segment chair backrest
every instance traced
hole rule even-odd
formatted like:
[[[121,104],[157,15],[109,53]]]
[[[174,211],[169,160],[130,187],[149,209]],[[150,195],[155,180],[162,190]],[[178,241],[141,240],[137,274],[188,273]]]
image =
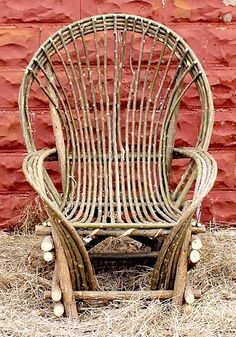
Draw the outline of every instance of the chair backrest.
[[[185,110],[189,102],[201,115],[198,135],[195,146],[204,149],[208,148],[213,122],[213,106],[210,88],[205,73],[195,55],[182,38],[160,23],[132,15],[108,14],[84,19],[59,30],[40,47],[26,69],[21,87],[19,104],[26,145],[29,153],[38,148],[34,136],[34,119],[38,106],[43,107],[50,117],[61,169],[63,190],[70,205],[66,210],[69,216],[79,221],[121,221],[142,221],[144,217],[150,221],[175,218],[176,210],[172,207],[166,209],[164,198],[172,199],[168,188],[176,131],[176,126],[181,112]]]

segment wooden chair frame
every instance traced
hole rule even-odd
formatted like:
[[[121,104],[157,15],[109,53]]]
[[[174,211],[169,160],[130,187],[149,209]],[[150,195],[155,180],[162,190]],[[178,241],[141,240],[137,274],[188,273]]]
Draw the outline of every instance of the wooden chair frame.
[[[216,162],[207,152],[213,125],[214,110],[211,92],[204,70],[195,55],[182,38],[160,23],[140,17],[122,14],[106,14],[81,20],[59,30],[40,47],[25,70],[19,97],[21,122],[28,154],[23,163],[23,170],[27,180],[42,199],[49,219],[50,227],[37,228],[38,234],[52,235],[53,241],[47,236],[43,244],[47,252],[55,248],[55,268],[52,283],[52,291],[44,295],[53,299],[56,313],[77,317],[76,300],[128,298],[139,292],[102,292],[98,290],[88,250],[105,238],[111,236],[128,236],[154,247],[157,239],[161,237],[164,241],[158,251],[149,253],[155,260],[151,281],[151,290],[138,295],[146,298],[173,299],[175,304],[192,303],[194,294],[188,295],[187,271],[191,258],[201,247],[196,235],[206,229],[196,226],[195,213],[202,200],[212,188],[217,172]],[[201,122],[195,147],[175,148],[176,127],[180,108],[185,95],[194,85],[198,93],[201,113]],[[32,95],[38,97],[38,89],[42,93],[47,104],[55,139],[55,147],[50,149],[38,148],[34,137],[34,110],[30,107]],[[176,187],[171,190],[170,185],[173,158],[189,158],[190,162]],[[58,192],[44,166],[46,161],[58,161],[60,168],[62,191]],[[88,236],[93,239],[88,244],[84,238]],[[107,78],[112,68],[112,78]],[[197,260],[196,255],[192,262]]]

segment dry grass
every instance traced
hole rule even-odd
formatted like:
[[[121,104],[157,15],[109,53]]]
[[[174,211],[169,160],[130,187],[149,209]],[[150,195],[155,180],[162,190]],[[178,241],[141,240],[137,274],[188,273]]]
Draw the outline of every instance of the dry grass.
[[[109,336],[120,337],[168,337],[224,337],[235,336],[236,332],[236,271],[235,267],[236,255],[235,232],[231,230],[221,231],[214,230],[203,236],[204,246],[202,260],[196,269],[189,274],[194,287],[199,288],[204,292],[202,299],[195,303],[192,315],[188,316],[167,303],[161,304],[155,301],[146,303],[142,301],[114,302],[106,307],[82,307],[80,320],[57,319],[53,317],[51,303],[43,300],[43,292],[50,287],[50,277],[51,269],[42,259],[38,248],[40,239],[31,234],[12,234],[0,233],[1,254],[0,259],[0,336],[29,337],[54,337],[65,336],[78,337],[82,336],[103,337]],[[104,289],[128,289],[139,288],[144,289],[149,285],[150,267],[142,267],[132,268],[124,267],[117,270],[101,271],[98,274],[99,285]],[[111,240],[105,244],[113,249],[129,244],[129,250],[136,250],[137,246],[131,241],[124,243]]]
[[[23,233],[34,233],[35,229],[35,226],[40,224],[46,219],[46,215],[44,210],[42,207],[40,199],[37,196],[34,201],[32,201],[27,205],[20,211],[20,217],[18,225],[14,227],[14,231],[16,232]]]

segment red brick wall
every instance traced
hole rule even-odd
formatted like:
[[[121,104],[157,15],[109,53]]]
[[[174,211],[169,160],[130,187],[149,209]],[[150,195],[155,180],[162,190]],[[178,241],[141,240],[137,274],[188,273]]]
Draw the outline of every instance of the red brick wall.
[[[213,220],[219,222],[236,222],[235,156],[236,146],[236,14],[236,0],[152,0],[146,1],[106,0],[0,0],[0,115],[1,119],[0,126],[0,226],[4,227],[15,224],[18,220],[20,212],[33,196],[31,188],[27,185],[21,170],[21,166],[25,151],[19,124],[17,100],[19,86],[23,70],[34,52],[47,37],[63,25],[87,16],[103,13],[114,12],[122,12],[140,15],[162,22],[184,37],[200,59],[207,73],[213,92],[216,111],[215,124],[210,150],[218,162],[219,172],[215,187],[204,202],[203,217],[205,221]],[[186,112],[186,124],[190,113]]]

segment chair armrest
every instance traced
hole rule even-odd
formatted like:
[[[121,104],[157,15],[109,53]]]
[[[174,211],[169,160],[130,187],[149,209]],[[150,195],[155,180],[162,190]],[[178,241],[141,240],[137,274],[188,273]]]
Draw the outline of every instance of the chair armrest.
[[[23,162],[23,171],[27,180],[33,188],[40,196],[44,202],[54,209],[60,210],[62,203],[62,199],[60,195],[43,165],[46,159],[53,154],[56,153],[56,149],[54,148],[52,149],[45,149],[38,151],[33,152],[27,155]]]
[[[187,182],[182,191],[178,195],[178,199],[177,197],[175,206],[178,206],[180,202],[187,193],[193,182],[196,178],[196,182],[192,201],[190,207],[194,209],[200,204],[202,200],[209,192],[212,188],[214,184],[217,174],[217,164],[214,158],[208,153],[198,148],[175,148],[174,151],[182,156],[182,157],[194,159],[193,160],[196,166],[196,168],[191,174]],[[176,190],[180,189],[181,185],[183,185],[183,181],[186,180],[187,173],[183,178],[178,185]]]

